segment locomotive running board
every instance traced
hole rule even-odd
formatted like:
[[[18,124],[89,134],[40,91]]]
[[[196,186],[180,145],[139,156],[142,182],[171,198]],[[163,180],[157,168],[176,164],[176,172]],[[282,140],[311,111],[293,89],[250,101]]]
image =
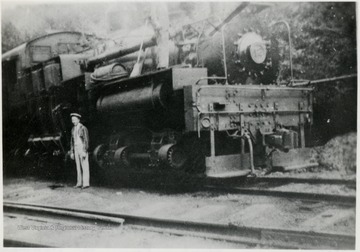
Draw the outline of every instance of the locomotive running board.
[[[310,148],[297,148],[299,149],[294,149],[288,150],[290,151],[286,153],[278,151],[273,152],[272,157],[272,166],[279,169],[283,171],[288,171],[296,169],[301,169],[306,168],[317,167],[318,163],[314,160],[312,153],[312,149]]]
[[[38,136],[30,136],[27,141],[30,145],[31,144],[35,146],[38,146],[39,144],[47,148],[52,144],[54,145],[62,151],[62,153],[65,153],[66,152],[61,140],[62,134],[60,133],[56,133],[54,134],[50,134]]]
[[[222,178],[242,176],[246,176],[251,172],[250,167],[250,154],[236,154],[234,155],[230,155],[214,156],[206,157],[206,176],[216,178]]]

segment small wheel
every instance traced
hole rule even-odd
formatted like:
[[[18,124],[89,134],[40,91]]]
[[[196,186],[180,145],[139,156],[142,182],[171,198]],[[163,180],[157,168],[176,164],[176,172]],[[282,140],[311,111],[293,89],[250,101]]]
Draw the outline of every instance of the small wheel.
[[[114,159],[116,163],[117,164],[122,166],[125,165],[126,167],[130,167],[129,153],[127,145],[116,150],[114,154]]]
[[[166,164],[175,169],[182,169],[185,164],[187,160],[187,156],[184,150],[180,147],[176,145],[172,144],[168,144],[163,146],[159,149],[159,157],[162,162]]]
[[[104,165],[104,155],[106,151],[106,146],[103,144],[102,144],[98,146],[94,149],[93,154],[94,161],[100,166],[98,167],[105,168],[103,167]]]
[[[185,153],[181,148],[176,148],[178,147],[174,146],[168,150],[168,161],[171,167],[176,169],[180,169],[183,167],[187,160],[187,157]]]

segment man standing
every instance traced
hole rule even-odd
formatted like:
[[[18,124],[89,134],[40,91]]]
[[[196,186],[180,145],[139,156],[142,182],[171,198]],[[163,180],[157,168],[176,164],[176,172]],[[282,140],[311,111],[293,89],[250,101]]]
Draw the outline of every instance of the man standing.
[[[77,113],[70,113],[71,119],[74,126],[71,132],[71,159],[75,159],[77,171],[77,182],[74,188],[80,188],[85,189],[90,187],[89,181],[90,179],[89,169],[88,152],[89,141],[88,130],[84,125],[80,123],[81,115]]]

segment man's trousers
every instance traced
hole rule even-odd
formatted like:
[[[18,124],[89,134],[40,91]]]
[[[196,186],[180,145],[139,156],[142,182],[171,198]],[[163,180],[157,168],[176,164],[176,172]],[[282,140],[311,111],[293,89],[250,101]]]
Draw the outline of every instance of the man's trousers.
[[[83,151],[83,147],[81,146],[75,146],[74,151],[74,156],[76,164],[77,172],[77,182],[76,186],[81,186],[86,187],[84,186],[89,186],[90,175],[89,172],[89,165],[88,154],[87,152],[85,157],[84,158]]]

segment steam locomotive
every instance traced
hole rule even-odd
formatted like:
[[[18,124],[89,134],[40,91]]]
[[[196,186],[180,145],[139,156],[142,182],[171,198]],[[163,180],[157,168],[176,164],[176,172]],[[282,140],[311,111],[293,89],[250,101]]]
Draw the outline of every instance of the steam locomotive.
[[[69,148],[71,125],[69,116],[71,112],[79,112],[90,132],[90,149],[97,166],[104,169],[111,168],[126,170],[146,169],[150,168],[201,174],[211,177],[244,176],[255,172],[255,167],[276,167],[291,168],[308,165],[309,151],[305,142],[306,128],[312,124],[312,88],[297,88],[276,83],[279,72],[279,52],[276,40],[267,40],[256,31],[248,30],[238,34],[236,25],[222,23],[215,27],[208,24],[209,20],[183,26],[179,29],[171,31],[155,24],[148,25],[155,20],[147,20],[145,28],[141,28],[140,37],[137,41],[124,39],[119,43],[78,32],[60,32],[46,35],[28,42],[4,54],[2,58],[4,148],[5,160],[15,155],[37,158],[45,155],[49,156],[66,157]]]

